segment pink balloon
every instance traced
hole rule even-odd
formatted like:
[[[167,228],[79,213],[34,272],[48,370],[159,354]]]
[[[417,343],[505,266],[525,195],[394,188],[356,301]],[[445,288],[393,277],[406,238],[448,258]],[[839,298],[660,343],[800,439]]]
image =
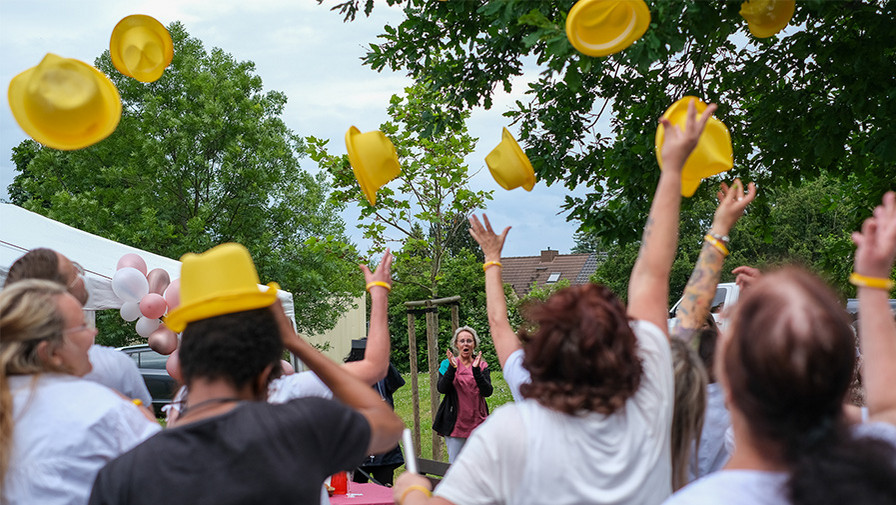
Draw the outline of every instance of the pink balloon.
[[[174,332],[163,325],[160,325],[148,338],[148,343],[151,349],[163,355],[170,355],[178,346],[177,336]]]
[[[167,304],[164,298],[160,294],[152,293],[148,293],[140,300],[139,305],[141,313],[146,317],[152,319],[159,319],[164,315],[167,309]]]
[[[157,268],[150,271],[147,275],[148,284],[150,293],[155,293],[161,295],[163,294],[170,283],[170,275],[163,269]]]
[[[166,363],[166,369],[169,375],[173,378],[179,382],[183,382],[182,378],[180,365],[179,360],[179,350],[175,349],[169,356]]]
[[[177,307],[180,303],[180,278],[171,281],[164,293],[164,297],[167,303],[169,311]]]
[[[140,271],[144,276],[147,275],[147,266],[144,260],[138,255],[134,253],[129,253],[122,256],[118,261],[116,270],[126,267],[130,267],[135,268]]]

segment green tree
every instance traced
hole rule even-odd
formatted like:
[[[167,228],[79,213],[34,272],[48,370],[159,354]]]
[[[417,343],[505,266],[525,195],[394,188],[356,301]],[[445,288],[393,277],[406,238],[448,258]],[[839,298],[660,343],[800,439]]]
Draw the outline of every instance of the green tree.
[[[302,330],[316,333],[332,326],[340,312],[351,302],[350,292],[360,292],[361,277],[355,266],[357,253],[345,244],[344,223],[336,217],[341,207],[330,200],[325,174],[312,175],[298,165],[305,146],[280,118],[287,96],[277,91],[264,91],[252,61],[239,62],[219,48],[206,51],[200,40],[190,37],[179,22],[168,26],[174,43],[174,60],[159,80],[148,85],[122,75],[113,67],[107,50],[94,64],[118,86],[124,109],[118,129],[107,139],[86,149],[68,152],[53,150],[27,140],[13,150],[19,173],[8,191],[15,203],[88,232],[176,259],[186,252],[200,252],[222,242],[240,242],[250,249],[263,281],[276,281],[294,294],[296,321]]]
[[[442,94],[449,107],[435,120],[455,122],[466,109],[479,105],[490,108],[496,88],[510,89],[511,79],[522,74],[524,61],[536,60],[542,74],[528,87],[526,100],[503,112],[520,123],[520,138],[540,180],[589,189],[586,195],[567,198],[568,218],[582,220],[584,230],[627,242],[637,239],[659,176],[654,154],[655,121],[672,102],[685,95],[695,95],[721,104],[717,115],[732,131],[736,167],[730,175],[757,182],[761,188],[781,187],[825,173],[852,184],[857,202],[872,206],[896,181],[896,131],[891,127],[896,120],[896,38],[893,34],[896,0],[800,1],[787,32],[765,40],[752,37],[739,13],[742,1],[708,2],[701,0],[648,0],[652,21],[645,35],[631,47],[602,59],[579,54],[565,38],[565,19],[574,1],[509,0],[432,2],[413,0],[386,0],[404,6],[405,19],[397,26],[386,26],[363,60],[374,69],[402,70]],[[350,19],[373,8],[373,0],[348,0],[333,7]],[[767,215],[772,192],[765,192],[752,205]],[[604,137],[597,124],[609,120],[612,134]],[[773,224],[767,222],[760,232],[766,236]]]
[[[455,248],[461,234],[467,234],[467,216],[491,199],[492,191],[473,191],[469,184],[472,175],[463,160],[474,148],[476,139],[469,136],[464,122],[470,113],[463,113],[461,122],[436,130],[429,129],[441,111],[441,98],[426,86],[419,84],[405,89],[405,96],[393,95],[387,112],[392,119],[381,125],[380,129],[395,145],[402,169],[396,183],[378,189],[376,206],[371,206],[363,197],[346,156],[337,156],[327,153],[326,142],[315,138],[307,139],[310,156],[335,178],[333,198],[341,202],[356,202],[362,214],[357,227],[363,231],[364,237],[372,240],[376,249],[393,242],[401,244],[396,253],[396,283],[412,284],[421,288],[423,298],[436,298],[443,292],[439,287],[443,278],[442,267],[451,247]]]

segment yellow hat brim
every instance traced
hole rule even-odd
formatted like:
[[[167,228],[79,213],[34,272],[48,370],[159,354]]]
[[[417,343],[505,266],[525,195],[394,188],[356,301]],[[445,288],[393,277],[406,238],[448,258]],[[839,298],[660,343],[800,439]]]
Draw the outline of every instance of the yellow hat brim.
[[[222,315],[262,308],[272,305],[277,299],[277,293],[279,286],[276,282],[272,282],[267,285],[269,289],[265,291],[254,290],[250,291],[246,290],[227,293],[221,293],[206,297],[187,304],[182,304],[174,309],[164,318],[164,322],[171,330],[179,333],[183,331],[188,323]]]
[[[497,183],[506,190],[511,190],[521,186],[527,191],[532,191],[536,181],[534,171],[530,161],[522,149],[507,128],[503,128],[502,135],[502,142],[486,156],[486,163],[489,168],[490,172]],[[510,151],[520,164],[523,172],[523,180],[518,186],[511,183],[503,176],[504,172],[499,165],[499,161],[501,157],[500,151],[508,149],[502,146],[506,143],[509,147]]]
[[[754,15],[749,7],[750,1],[748,0],[741,5],[741,9],[739,13],[747,22],[748,28],[752,35],[758,38],[767,38],[773,36],[785,28],[790,22],[795,12],[795,0],[771,0],[774,4],[771,18],[764,15]]]
[[[90,69],[99,85],[102,101],[106,108],[103,112],[103,119],[88,135],[61,135],[56,132],[47,132],[30,118],[25,107],[25,98],[29,81],[37,66],[28,69],[15,76],[10,83],[8,90],[8,101],[14,117],[22,129],[34,140],[50,148],[62,150],[75,150],[88,147],[106,138],[114,132],[120,122],[122,107],[119,93],[113,82],[103,73],[94,67],[79,60],[67,59]]]
[[[643,0],[579,0],[569,12],[566,21],[566,31],[568,40],[580,52],[589,56],[602,57],[622,51],[643,36],[649,26],[651,18],[649,8]],[[609,13],[617,6],[629,8],[626,25],[614,25],[606,23]],[[604,8],[603,16],[597,19],[586,19],[591,9],[597,9]]]
[[[162,23],[150,16],[142,15],[131,15],[122,19],[114,28],[110,38],[110,55],[113,65],[122,74],[142,82],[154,82],[160,78],[173,59],[173,42],[169,33]],[[163,58],[160,64],[147,71],[132,71],[125,63],[121,52],[123,40],[129,30],[140,27],[148,29],[157,36],[162,43],[162,50]]]
[[[715,117],[710,117],[696,147],[686,161],[682,171],[682,196],[689,197],[693,195],[703,178],[709,177],[727,171],[733,167],[733,151],[730,134],[727,126]],[[685,96],[677,101],[668,108],[662,117],[668,119],[675,125],[682,127],[686,119],[688,105],[691,100],[695,100],[695,106],[698,116],[707,108],[707,104],[698,98],[690,96]],[[664,141],[664,125],[659,125],[656,131],[655,138],[655,153],[661,169],[663,169],[663,162],[661,152]]]
[[[376,190],[379,188],[373,188],[368,179],[361,158],[357,152],[354,142],[354,137],[361,133],[359,129],[352,125],[346,133],[345,140],[349,159],[354,175],[360,186],[363,193],[371,206],[374,206],[376,202]]]

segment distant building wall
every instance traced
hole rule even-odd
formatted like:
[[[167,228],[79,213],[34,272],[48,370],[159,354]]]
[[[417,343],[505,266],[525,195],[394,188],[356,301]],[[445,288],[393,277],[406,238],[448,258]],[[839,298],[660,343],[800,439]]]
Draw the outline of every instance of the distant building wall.
[[[333,329],[319,335],[302,335],[310,343],[318,348],[329,347],[322,353],[335,361],[341,363],[351,350],[351,340],[365,338],[367,333],[367,323],[366,296],[361,296],[353,300],[357,307],[346,311],[337,322]]]

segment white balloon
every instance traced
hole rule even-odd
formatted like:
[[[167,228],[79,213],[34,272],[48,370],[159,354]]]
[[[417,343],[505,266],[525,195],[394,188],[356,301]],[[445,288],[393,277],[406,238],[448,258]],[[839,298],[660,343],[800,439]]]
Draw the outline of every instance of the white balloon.
[[[128,322],[137,320],[141,315],[138,302],[125,302],[122,306],[120,310],[120,314],[123,319]]]
[[[112,287],[113,291],[118,297],[126,302],[137,302],[150,291],[147,279],[140,271],[132,267],[125,267],[117,270],[112,279]]]
[[[156,329],[160,326],[161,322],[159,319],[152,319],[141,317],[136,324],[136,331],[140,336],[148,338]]]

